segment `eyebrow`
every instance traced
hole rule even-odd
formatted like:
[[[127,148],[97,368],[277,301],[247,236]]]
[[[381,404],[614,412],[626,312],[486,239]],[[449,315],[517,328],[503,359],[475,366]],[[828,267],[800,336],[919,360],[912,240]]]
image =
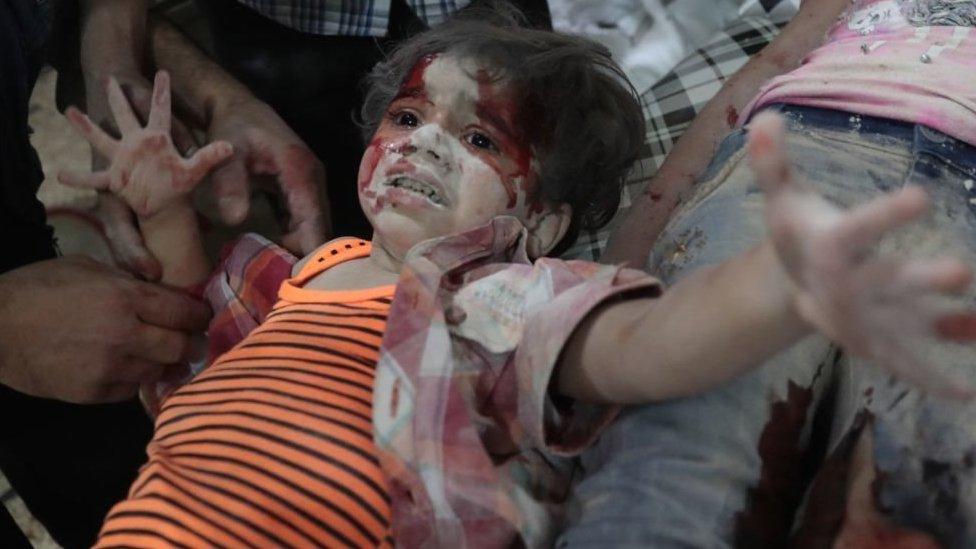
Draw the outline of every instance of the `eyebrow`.
[[[511,140],[516,142],[520,141],[513,130],[505,120],[485,106],[479,105],[476,108],[476,115],[481,118],[487,121],[506,137]]]
[[[401,88],[398,94],[393,98],[392,102],[403,99],[419,99],[424,101],[429,104],[433,105],[433,102],[427,97],[426,90],[420,86],[416,86],[414,87],[407,87]]]

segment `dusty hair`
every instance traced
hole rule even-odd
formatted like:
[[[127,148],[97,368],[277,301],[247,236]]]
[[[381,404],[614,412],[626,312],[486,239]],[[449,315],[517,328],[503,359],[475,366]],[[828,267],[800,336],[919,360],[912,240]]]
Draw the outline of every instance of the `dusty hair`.
[[[597,229],[610,221],[618,207],[622,188],[631,166],[637,158],[644,136],[643,114],[637,94],[606,48],[588,39],[548,31],[526,28],[524,17],[514,8],[505,2],[490,2],[488,6],[464,10],[447,22],[404,41],[370,72],[365,81],[366,88],[361,122],[368,139],[376,131],[386,112],[413,68],[425,55],[444,53],[474,59],[485,66],[495,80],[502,79],[511,87],[516,102],[518,131],[535,150],[539,168],[538,196],[529,198],[553,204],[569,204],[572,209],[571,229],[551,254],[559,254],[573,243],[581,229]]]

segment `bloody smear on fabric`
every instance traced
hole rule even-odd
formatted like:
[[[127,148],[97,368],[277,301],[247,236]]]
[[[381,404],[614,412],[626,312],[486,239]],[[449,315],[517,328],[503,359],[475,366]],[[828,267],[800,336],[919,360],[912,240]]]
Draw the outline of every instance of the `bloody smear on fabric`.
[[[508,197],[507,208],[514,208],[517,203],[517,193],[514,185],[517,178],[521,178],[525,185],[532,185],[529,176],[531,168],[532,155],[522,125],[514,123],[517,117],[516,106],[509,94],[502,95],[498,91],[493,78],[487,70],[481,69],[476,75],[479,91],[479,97],[476,106],[476,116],[480,119],[488,122],[503,135],[501,146],[510,150],[515,161],[515,169],[508,173],[501,173],[498,167],[492,166],[499,174]],[[541,211],[542,205],[534,188],[525,188],[526,195],[532,198],[531,211]]]
[[[790,380],[786,399],[772,403],[770,407],[770,418],[761,434],[757,450],[762,461],[759,481],[756,486],[748,490],[746,509],[737,515],[735,529],[736,547],[782,547],[786,545],[796,509],[802,497],[803,487],[801,466],[803,451],[800,438],[808,419],[808,412],[813,400],[813,388],[802,388]]]
[[[852,425],[831,454],[822,464],[810,487],[810,491],[803,515],[799,520],[799,526],[791,542],[792,547],[800,549],[810,549],[832,547],[841,529],[846,512],[848,496],[848,481],[850,477],[852,456],[858,440],[866,427],[871,425],[873,418],[869,412],[861,411],[854,420]]]

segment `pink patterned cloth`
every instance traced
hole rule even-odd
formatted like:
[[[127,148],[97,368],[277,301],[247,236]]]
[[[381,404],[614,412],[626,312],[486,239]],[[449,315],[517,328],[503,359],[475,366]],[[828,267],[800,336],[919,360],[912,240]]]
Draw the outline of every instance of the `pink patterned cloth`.
[[[962,0],[954,3],[936,0],[854,0],[852,6],[828,34],[827,43],[807,56],[800,68],[788,74],[773,79],[745,109],[744,120],[767,105],[781,103],[830,109],[924,125],[971,144],[976,144],[976,33],[973,27],[973,2]]]
[[[466,234],[428,241],[412,249],[397,285],[377,363],[373,408],[376,445],[392,499],[394,539],[400,547],[550,547],[576,469],[571,457],[585,449],[614,417],[619,409],[554,400],[548,388],[563,347],[579,323],[597,306],[613,298],[660,295],[660,284],[643,272],[588,262],[542,259],[531,264],[525,250],[526,230],[516,218],[502,217]],[[230,246],[203,294],[216,312],[209,331],[211,360],[239,342],[263,321],[282,282],[289,277],[294,257],[260,236],[246,235]],[[168,387],[173,391],[193,375]]]
[[[501,216],[484,227],[461,235],[428,241],[412,249],[398,283],[378,363],[374,397],[375,439],[392,497],[394,539],[401,547],[551,547],[562,504],[568,494],[575,465],[569,458],[585,449],[614,417],[618,409],[554,400],[548,388],[564,345],[579,323],[598,305],[625,294],[659,295],[659,282],[642,272],[588,262],[541,259],[531,264],[525,252],[526,233],[519,220]]]

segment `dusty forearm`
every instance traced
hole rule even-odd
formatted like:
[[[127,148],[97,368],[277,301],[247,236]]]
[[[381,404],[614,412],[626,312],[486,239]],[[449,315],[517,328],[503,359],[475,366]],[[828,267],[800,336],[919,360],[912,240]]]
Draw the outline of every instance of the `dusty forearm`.
[[[157,68],[167,70],[171,76],[173,92],[181,107],[185,109],[193,122],[200,127],[206,127],[215,109],[225,109],[235,102],[252,100],[253,96],[247,88],[212,60],[182,33],[165,20],[154,17],[149,22],[149,54]]]
[[[611,238],[602,261],[609,263],[626,263],[635,268],[643,268],[647,254],[680,201],[708,165],[719,143],[738,122],[740,113],[766,82],[797,67],[806,55],[822,43],[824,35],[845,7],[849,5],[849,0],[818,0],[805,2],[800,11],[775,40],[728,80],[697,117],[673,149],[642,195],[636,201],[627,218]]]
[[[99,81],[103,76],[119,72],[139,72],[143,65],[144,45],[148,0],[82,0],[80,22],[81,28],[81,40],[80,47],[81,65],[88,86],[101,85]]]
[[[186,289],[194,287],[205,281],[211,272],[211,266],[204,249],[196,212],[189,199],[180,203],[172,205],[150,217],[139,217],[139,224],[147,248],[158,260],[162,267],[161,283],[171,286]]]
[[[676,398],[702,392],[727,381],[755,367],[808,332],[810,327],[795,312],[793,288],[770,244],[765,244],[745,254],[722,264],[700,270],[673,286],[660,299],[634,301],[611,305],[593,314],[575,335],[568,348],[557,379],[557,390],[570,397],[591,401],[629,404]]]

